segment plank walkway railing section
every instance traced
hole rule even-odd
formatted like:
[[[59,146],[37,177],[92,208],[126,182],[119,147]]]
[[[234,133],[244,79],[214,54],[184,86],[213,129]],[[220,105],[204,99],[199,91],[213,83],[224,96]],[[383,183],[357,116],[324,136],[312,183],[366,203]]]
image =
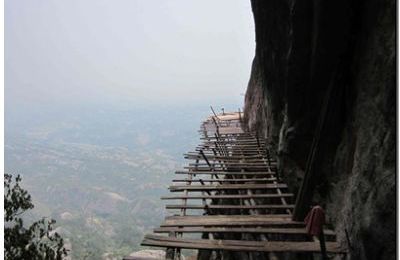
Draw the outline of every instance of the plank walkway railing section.
[[[303,222],[292,220],[294,195],[288,192],[288,186],[278,178],[276,168],[276,159],[271,156],[265,140],[258,138],[255,133],[243,130],[241,126],[241,112],[217,114],[213,111],[213,115],[202,123],[200,131],[202,143],[192,152],[185,154],[185,158],[192,161],[181,171],[176,172],[177,178],[172,180],[175,185],[169,187],[170,192],[175,195],[162,197],[163,200],[175,201],[165,206],[169,210],[174,210],[174,215],[166,217],[164,222],[150,234],[145,236],[141,245],[166,248],[166,259],[180,259],[181,249],[188,249],[209,250],[218,254],[223,250],[251,252],[264,252],[272,259],[277,259],[277,254],[284,252],[320,253],[320,244],[308,236]],[[326,250],[328,254],[345,252],[336,241],[336,236],[332,230],[324,230],[326,242]]]

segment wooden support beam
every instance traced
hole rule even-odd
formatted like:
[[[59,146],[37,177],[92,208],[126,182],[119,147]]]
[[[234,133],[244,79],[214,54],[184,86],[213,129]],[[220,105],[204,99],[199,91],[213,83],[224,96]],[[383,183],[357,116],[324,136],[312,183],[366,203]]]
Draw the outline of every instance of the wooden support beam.
[[[219,118],[215,112],[212,106],[210,106],[211,110],[215,117],[215,118],[219,119]]]
[[[174,216],[166,217],[164,222],[161,225],[161,227],[170,226],[281,226],[290,227],[294,226],[301,227],[305,227],[304,222],[297,222],[291,220],[291,215],[287,214],[274,214],[272,215],[219,215],[197,216]]]
[[[202,157],[206,162],[209,167],[212,167],[210,163],[204,153],[202,149],[200,152],[200,153],[202,156]],[[196,165],[201,165],[198,163],[196,163]]]

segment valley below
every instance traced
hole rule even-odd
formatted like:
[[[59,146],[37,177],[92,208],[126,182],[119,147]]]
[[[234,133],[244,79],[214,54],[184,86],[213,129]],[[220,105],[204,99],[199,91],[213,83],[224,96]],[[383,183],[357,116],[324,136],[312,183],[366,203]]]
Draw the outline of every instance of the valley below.
[[[142,107],[132,106],[109,105],[105,108],[99,104],[73,107],[42,107],[29,111],[24,109],[7,111],[5,135],[5,171],[14,175],[18,174],[22,175],[22,185],[32,196],[35,208],[24,217],[28,223],[44,216],[57,220],[56,231],[63,236],[71,259],[118,259],[142,248],[139,245],[144,234],[160,223],[166,213],[163,204],[159,197],[167,193],[174,171],[180,168],[184,163],[182,154],[194,148],[198,140],[197,130],[202,119],[209,114],[208,106],[162,107],[147,109]]]

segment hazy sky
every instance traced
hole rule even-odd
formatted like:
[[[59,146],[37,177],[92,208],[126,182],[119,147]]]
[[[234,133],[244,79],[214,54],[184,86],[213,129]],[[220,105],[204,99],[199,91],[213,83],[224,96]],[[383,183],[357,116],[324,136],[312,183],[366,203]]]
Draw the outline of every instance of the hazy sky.
[[[5,0],[5,98],[8,105],[23,103],[65,102],[101,99],[105,97],[124,97],[147,101],[172,100],[177,103],[189,99],[204,100],[206,107],[211,96],[218,98],[230,97],[235,100],[242,100],[249,78],[251,63],[254,53],[254,24],[249,0],[67,0]]]

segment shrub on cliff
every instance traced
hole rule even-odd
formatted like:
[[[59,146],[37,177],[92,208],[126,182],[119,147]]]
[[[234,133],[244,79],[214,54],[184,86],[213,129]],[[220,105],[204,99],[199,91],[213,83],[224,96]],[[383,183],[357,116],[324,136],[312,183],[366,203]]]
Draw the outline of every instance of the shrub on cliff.
[[[22,218],[22,214],[34,207],[31,201],[31,197],[27,191],[21,188],[20,183],[22,178],[18,175],[13,182],[13,176],[9,174],[4,174],[4,249],[5,259],[15,260],[22,259],[63,259],[67,254],[63,240],[60,235],[52,230],[56,220],[43,218],[35,222],[28,227],[24,227]]]

